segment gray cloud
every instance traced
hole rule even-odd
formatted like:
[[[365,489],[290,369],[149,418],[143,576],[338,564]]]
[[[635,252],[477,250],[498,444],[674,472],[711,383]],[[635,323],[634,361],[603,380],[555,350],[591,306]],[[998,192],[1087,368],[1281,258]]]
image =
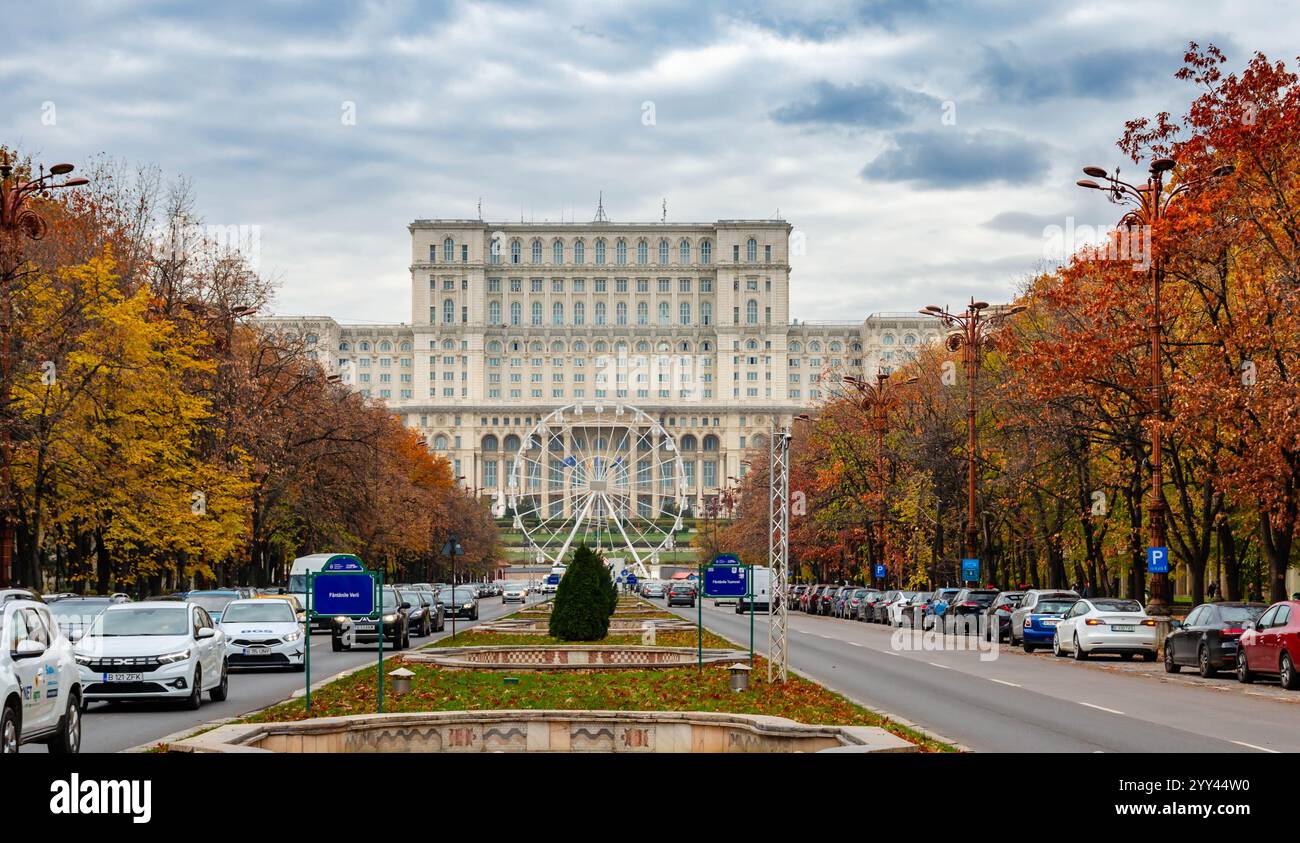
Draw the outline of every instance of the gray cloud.
[[[939,189],[956,189],[994,184],[1021,185],[1038,181],[1048,170],[1048,151],[1044,145],[1012,133],[992,130],[964,131],[949,128],[936,130],[899,132],[892,136],[891,145],[863,168],[860,175],[867,180],[908,182],[917,187]]]
[[[1008,102],[1035,103],[1064,98],[1086,98],[1097,99],[1130,96],[1142,87],[1157,84],[1172,86],[1174,72],[1181,64],[1182,50],[1165,44],[1157,48],[1124,46],[1102,47],[1066,55],[1028,56],[1014,44],[1001,48],[983,47],[983,63],[974,76],[993,99]]]
[[[932,115],[939,113],[939,101],[929,95],[880,83],[868,83],[837,86],[825,81],[819,81],[803,98],[776,109],[771,114],[772,119],[781,124],[865,128],[895,128],[911,122],[923,111],[928,109]]]

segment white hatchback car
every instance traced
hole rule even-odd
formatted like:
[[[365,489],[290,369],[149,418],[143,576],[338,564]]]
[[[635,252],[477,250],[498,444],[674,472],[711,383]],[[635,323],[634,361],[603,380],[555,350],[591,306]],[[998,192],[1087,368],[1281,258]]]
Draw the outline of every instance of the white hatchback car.
[[[1130,658],[1135,654],[1141,654],[1146,661],[1155,661],[1157,647],[1155,621],[1147,615],[1138,601],[1116,598],[1086,598],[1077,600],[1056,625],[1053,641],[1053,651],[1059,658],[1069,654],[1077,660],[1083,660],[1094,654],[1117,654],[1124,658]]]
[[[517,602],[522,604],[526,602],[527,596],[527,587],[521,583],[512,583],[504,587],[502,594],[502,603]]]
[[[179,601],[149,601],[114,605],[104,609],[73,649],[86,700],[183,699],[190,710],[200,708],[204,690],[215,701],[223,701],[228,695],[228,672],[225,635],[201,606]]]
[[[52,753],[77,753],[81,740],[81,686],[70,640],[61,633],[46,604],[26,599],[9,599],[0,604],[0,695],[3,699],[3,713],[0,719],[0,754],[16,753],[22,743],[45,742]]]
[[[292,605],[287,600],[258,598],[235,600],[226,605],[219,625],[226,638],[226,660],[231,667],[279,667],[302,671],[304,667],[306,641],[302,627]]]

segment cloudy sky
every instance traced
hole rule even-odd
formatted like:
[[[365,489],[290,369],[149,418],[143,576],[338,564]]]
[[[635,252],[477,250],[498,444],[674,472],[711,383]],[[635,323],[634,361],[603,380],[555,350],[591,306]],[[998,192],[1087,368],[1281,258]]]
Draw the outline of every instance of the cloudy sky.
[[[801,319],[841,319],[979,296],[997,301],[1043,263],[1045,225],[1112,224],[1118,215],[1100,196],[1073,187],[1081,163],[1122,164],[1114,143],[1126,118],[1168,110],[1178,115],[1195,91],[1173,78],[1188,40],[1220,45],[1236,69],[1256,50],[1294,66],[1300,31],[1292,2],[946,2],[942,0],[589,2],[56,2],[29,9],[34,17],[0,54],[0,139],[47,160],[83,161],[99,152],[190,177],[208,223],[261,227],[261,267],[282,281],[277,312],[396,322],[409,320],[408,222],[415,217],[475,217],[481,200],[485,220],[591,220],[599,190],[615,221],[658,220],[665,198],[671,220],[783,216],[804,237],[805,253],[793,260],[792,312]]]

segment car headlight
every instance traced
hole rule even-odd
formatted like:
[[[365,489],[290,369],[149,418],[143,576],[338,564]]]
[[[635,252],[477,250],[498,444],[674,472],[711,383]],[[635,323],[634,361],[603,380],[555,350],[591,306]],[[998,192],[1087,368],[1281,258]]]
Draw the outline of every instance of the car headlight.
[[[91,656],[87,655],[75,654],[74,657],[75,662],[80,665],[89,666],[93,660]]]
[[[286,642],[292,642],[297,640],[302,637],[302,631],[295,631],[288,634],[283,637]]]
[[[471,609],[473,608],[473,604],[471,603],[467,603],[461,608],[467,609]]]
[[[191,655],[191,651],[187,649],[163,655],[158,657],[159,664],[168,664],[185,661],[189,659]]]
[[[389,623],[394,622],[398,617],[394,614],[390,614],[383,617],[384,622]]]
[[[349,619],[345,616],[336,616],[333,620],[337,623],[342,624],[344,623]]]

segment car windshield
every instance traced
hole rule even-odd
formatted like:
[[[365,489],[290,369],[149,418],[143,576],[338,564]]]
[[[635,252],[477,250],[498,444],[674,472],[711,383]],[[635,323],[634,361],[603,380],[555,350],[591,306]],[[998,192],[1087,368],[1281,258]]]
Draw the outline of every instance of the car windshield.
[[[1237,623],[1256,620],[1264,612],[1266,607],[1223,606],[1219,609],[1222,619],[1226,622],[1237,622]]]
[[[402,601],[410,603],[413,609],[421,608],[423,602],[418,593],[411,591],[401,591]]]
[[[1112,612],[1141,613],[1142,607],[1138,601],[1132,600],[1110,599],[1101,599],[1092,601],[1093,605],[1099,610]]]
[[[988,591],[984,592],[973,592],[968,595],[967,599],[985,606],[990,605],[997,596],[997,592]]]
[[[233,593],[216,593],[200,594],[190,593],[185,600],[199,606],[210,612],[222,612],[228,603],[237,599],[237,595]]]
[[[1033,611],[1039,614],[1054,614],[1067,612],[1073,605],[1077,601],[1071,600],[1049,600],[1045,601],[1040,601]]]
[[[386,609],[396,609],[399,603],[397,594],[393,589],[384,589],[382,597],[382,606]]]
[[[476,592],[466,588],[456,588],[453,595],[453,590],[447,589],[441,592],[439,597],[444,603],[449,601],[458,602],[469,602],[476,598]]]
[[[49,608],[52,614],[57,618],[84,616],[88,615],[92,616],[98,613],[113,603],[108,598],[90,599],[65,599],[49,604]]]
[[[235,602],[228,606],[222,615],[222,622],[246,623],[251,622],[264,623],[287,622],[296,622],[297,616],[287,601],[270,599],[253,602]]]
[[[184,607],[132,607],[101,612],[92,625],[87,637],[158,636],[175,636],[189,634],[189,610]]]

